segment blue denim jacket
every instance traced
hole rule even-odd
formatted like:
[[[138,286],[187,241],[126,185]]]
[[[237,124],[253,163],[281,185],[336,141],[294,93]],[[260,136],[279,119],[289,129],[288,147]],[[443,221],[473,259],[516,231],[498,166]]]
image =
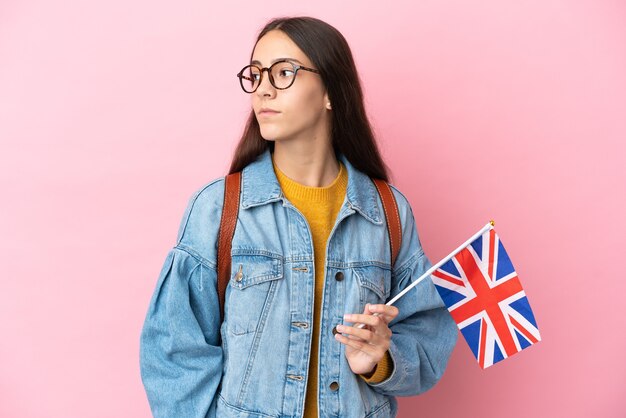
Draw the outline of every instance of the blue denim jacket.
[[[166,257],[145,319],[140,342],[141,374],[153,415],[160,418],[241,417],[302,417],[312,338],[319,338],[318,409],[321,417],[395,417],[397,412],[396,396],[416,395],[431,388],[441,377],[457,338],[457,329],[430,280],[425,280],[395,303],[401,313],[389,324],[393,334],[389,351],[394,365],[392,374],[383,382],[371,385],[351,371],[344,353],[344,346],[335,340],[332,331],[346,313],[361,313],[366,303],[384,303],[410,284],[431,266],[419,242],[411,208],[405,196],[392,186],[402,225],[402,244],[395,266],[390,265],[390,248],[385,218],[378,192],[368,176],[354,168],[344,156],[340,155],[348,174],[347,193],[327,243],[320,335],[312,335],[314,284],[314,261],[312,236],[306,219],[283,195],[273,169],[268,150],[243,170],[239,216],[233,241],[231,279],[226,291],[225,318],[221,325],[216,287],[217,238],[223,201],[224,177],[216,179],[194,194],[183,217],[176,244]]]

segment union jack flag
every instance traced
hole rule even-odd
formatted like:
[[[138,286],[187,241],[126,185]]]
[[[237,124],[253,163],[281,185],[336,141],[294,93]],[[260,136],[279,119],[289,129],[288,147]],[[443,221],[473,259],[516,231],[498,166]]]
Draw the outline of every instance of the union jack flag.
[[[535,318],[516,272],[499,238],[494,229],[489,229],[435,271],[431,277],[439,293],[480,365],[484,369],[510,356],[539,341],[540,337]]]

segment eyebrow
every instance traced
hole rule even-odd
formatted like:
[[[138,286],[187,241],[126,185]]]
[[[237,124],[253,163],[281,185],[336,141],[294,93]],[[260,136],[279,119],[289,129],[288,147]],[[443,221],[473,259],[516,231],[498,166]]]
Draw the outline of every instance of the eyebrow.
[[[285,57],[283,58],[277,58],[273,60],[272,60],[270,65],[275,63],[276,62],[285,60],[287,61],[291,61],[295,62],[299,64],[303,64],[300,61],[294,58]],[[261,62],[257,60],[253,60],[252,62],[251,60],[251,64],[262,66],[262,64]]]

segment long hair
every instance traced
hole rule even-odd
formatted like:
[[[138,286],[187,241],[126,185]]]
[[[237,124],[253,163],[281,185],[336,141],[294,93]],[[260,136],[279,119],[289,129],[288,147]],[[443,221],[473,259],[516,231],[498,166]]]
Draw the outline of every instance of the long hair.
[[[382,179],[388,181],[388,169],[379,152],[363,103],[363,95],[358,74],[349,45],[341,33],[332,26],[318,19],[309,17],[276,18],[267,23],[257,37],[257,43],[268,31],[279,30],[286,34],[304,53],[318,70],[332,106],[331,133],[331,141],[335,154],[342,153],[354,167],[371,177]],[[273,153],[274,141],[266,141],[261,135],[259,125],[253,110],[251,111],[241,138],[236,148],[230,167],[229,173],[239,171],[252,162],[269,147]]]

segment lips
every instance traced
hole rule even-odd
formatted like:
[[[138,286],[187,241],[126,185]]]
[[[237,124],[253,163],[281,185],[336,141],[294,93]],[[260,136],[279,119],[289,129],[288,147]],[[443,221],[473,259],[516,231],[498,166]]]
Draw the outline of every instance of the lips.
[[[257,114],[259,116],[271,116],[279,114],[280,112],[276,110],[268,108],[261,108]]]

